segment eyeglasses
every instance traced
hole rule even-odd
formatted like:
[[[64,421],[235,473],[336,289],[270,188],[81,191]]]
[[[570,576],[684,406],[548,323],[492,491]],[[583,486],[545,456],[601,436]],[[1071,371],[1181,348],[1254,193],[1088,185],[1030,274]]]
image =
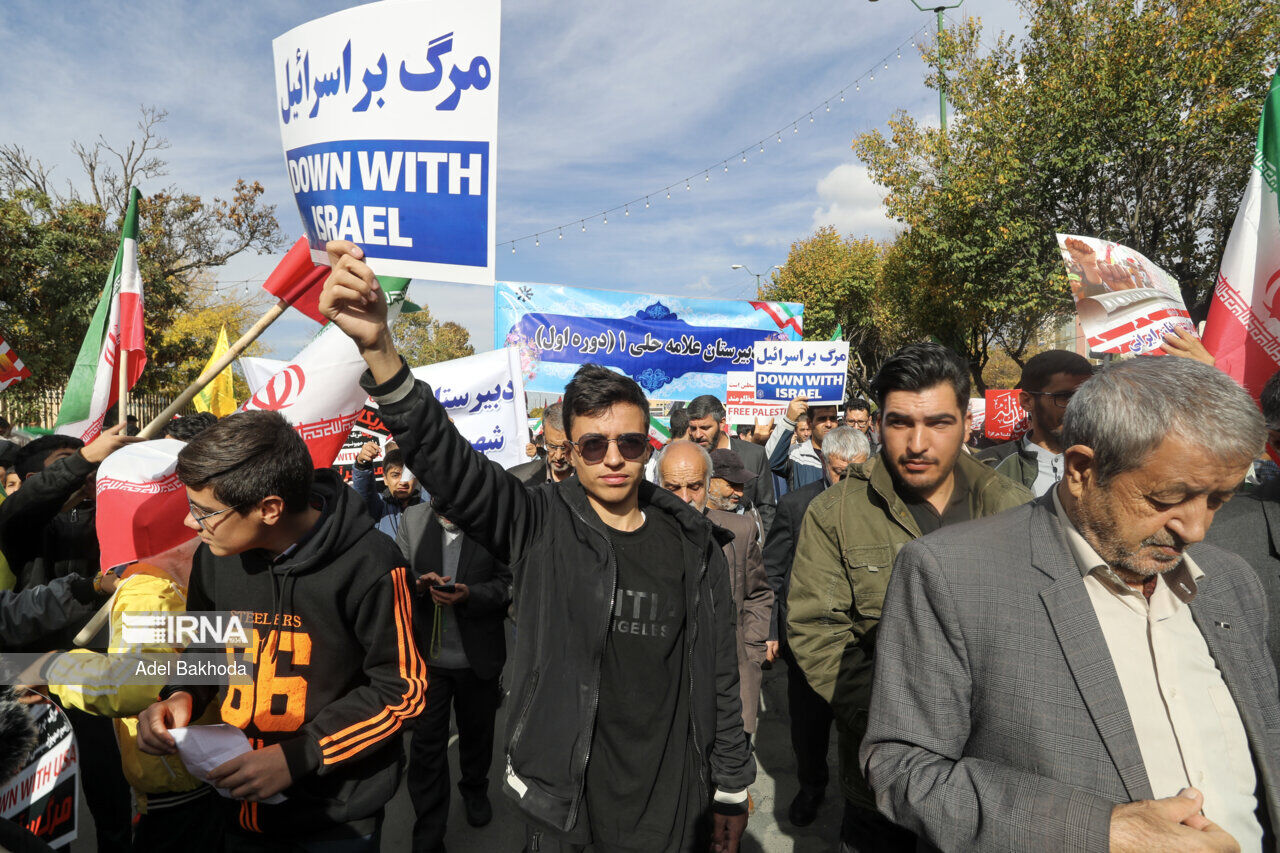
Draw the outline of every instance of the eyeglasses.
[[[545,448],[548,452],[557,453],[566,452],[570,449],[571,443],[567,441],[561,444],[549,443],[545,444]]]
[[[188,496],[187,500],[191,517],[195,520],[202,531],[207,532],[211,532],[205,524],[206,520],[240,508],[238,505],[221,510],[204,514],[198,514],[196,506],[191,501]]]
[[[1032,391],[1026,391],[1027,394],[1038,397],[1050,397],[1055,405],[1060,408],[1066,408],[1075,391],[1054,392]]]
[[[643,433],[626,433],[612,439],[599,434],[587,434],[576,442],[566,441],[566,445],[576,445],[581,456],[589,464],[597,464],[605,458],[610,443],[616,444],[621,455],[629,461],[634,461],[642,456],[649,445],[647,435]]]

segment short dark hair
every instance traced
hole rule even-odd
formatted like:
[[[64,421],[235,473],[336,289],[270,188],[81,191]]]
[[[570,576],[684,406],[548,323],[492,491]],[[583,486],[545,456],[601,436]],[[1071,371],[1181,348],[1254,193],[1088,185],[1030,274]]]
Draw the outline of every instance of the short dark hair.
[[[726,412],[723,405],[719,399],[713,395],[701,395],[690,401],[687,408],[690,420],[700,420],[710,417],[718,423],[723,423],[726,417]]]
[[[919,392],[945,382],[951,384],[961,413],[967,412],[971,386],[970,375],[966,364],[956,352],[938,343],[925,342],[909,344],[901,348],[886,360],[871,382],[871,389],[878,406],[883,409],[888,393],[895,391]]]
[[[405,466],[405,460],[403,451],[399,448],[394,448],[386,453],[383,460],[383,467],[384,473],[388,469],[393,467],[403,469]]]
[[[864,398],[859,396],[855,396],[848,399],[845,405],[845,411],[865,411],[869,414],[871,410],[871,403]]]
[[[752,424],[738,424],[735,429],[735,434],[740,438],[751,435],[754,428]]]
[[[798,425],[802,422],[811,422],[811,418],[809,412],[807,411],[797,416],[795,423]]]
[[[563,399],[563,417],[566,436],[572,438],[572,422],[577,417],[591,417],[603,414],[615,404],[632,404],[643,412],[647,422],[649,407],[648,400],[639,385],[633,379],[597,364],[586,364],[579,368],[566,387]]]
[[[14,468],[21,479],[42,470],[49,455],[56,451],[63,449],[79,450],[85,443],[80,439],[72,436],[57,434],[52,434],[39,437],[19,449],[15,455]]]
[[[307,510],[314,475],[312,459],[305,443],[285,418],[276,412],[255,410],[236,413],[220,419],[191,440],[178,455],[177,474],[184,485],[197,490],[212,486],[214,495],[220,502],[242,513],[272,494],[283,498],[287,513],[298,513]]]
[[[1020,380],[1017,387],[1022,390],[1031,391],[1041,391],[1048,385],[1053,376],[1063,373],[1073,376],[1092,376],[1094,368],[1083,356],[1071,351],[1055,349],[1039,353],[1029,358],[1023,367]]]
[[[670,433],[672,441],[683,439],[687,434],[690,420],[688,410],[683,406],[673,407],[670,413]]]
[[[1260,407],[1268,429],[1275,429],[1280,427],[1280,371],[1278,371],[1269,378],[1260,395]]]
[[[164,437],[185,441],[189,441],[218,420],[217,416],[210,412],[202,412],[174,418],[167,423],[164,428]]]

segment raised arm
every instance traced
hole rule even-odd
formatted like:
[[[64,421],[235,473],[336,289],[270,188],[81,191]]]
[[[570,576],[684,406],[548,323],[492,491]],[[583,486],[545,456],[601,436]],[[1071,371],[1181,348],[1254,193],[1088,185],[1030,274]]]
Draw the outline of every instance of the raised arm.
[[[387,307],[372,269],[364,261],[360,248],[346,241],[332,241],[327,246],[333,271],[325,283],[319,310],[355,342],[370,369],[360,382],[380,406],[381,415],[406,457],[407,465],[420,479],[426,490],[443,504],[442,509],[469,536],[482,544],[500,561],[515,567],[523,551],[540,533],[543,499],[537,491],[528,491],[519,480],[475,450],[457,430],[427,384],[415,379],[395,348],[387,323]]]

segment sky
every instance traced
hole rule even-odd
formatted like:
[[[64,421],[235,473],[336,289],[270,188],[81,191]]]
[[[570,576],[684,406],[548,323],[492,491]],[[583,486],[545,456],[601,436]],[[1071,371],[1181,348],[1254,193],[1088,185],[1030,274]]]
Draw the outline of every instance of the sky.
[[[939,103],[911,37],[933,33],[934,14],[921,12],[908,0],[853,0],[792,3],[667,0],[638,4],[505,0],[503,7],[497,162],[497,239],[499,243],[543,231],[540,247],[531,239],[497,248],[497,279],[722,298],[751,298],[758,274],[784,262],[790,245],[825,224],[850,234],[890,237],[895,225],[885,217],[880,194],[850,147],[855,135],[885,125],[897,109],[936,125]],[[127,4],[9,0],[0,19],[0,40],[8,49],[0,74],[5,113],[0,142],[20,145],[42,160],[62,182],[81,179],[72,141],[128,143],[144,104],[167,111],[168,175],[140,186],[145,194],[170,186],[207,197],[228,197],[237,178],[260,181],[276,211],[287,246],[303,233],[286,174],[277,122],[271,40],[301,23],[357,4],[332,0],[182,3],[141,0]],[[490,288],[415,281],[410,296],[438,317],[465,325],[478,351],[492,347],[492,296]],[[991,31],[1022,32],[1023,21],[1013,0],[968,0],[948,18],[980,17]],[[258,287],[280,256],[241,255],[215,273],[230,293]],[[262,339],[275,357],[292,356],[317,328],[305,319],[288,317],[269,329]],[[600,212],[649,194],[651,206],[636,205],[602,223]]]

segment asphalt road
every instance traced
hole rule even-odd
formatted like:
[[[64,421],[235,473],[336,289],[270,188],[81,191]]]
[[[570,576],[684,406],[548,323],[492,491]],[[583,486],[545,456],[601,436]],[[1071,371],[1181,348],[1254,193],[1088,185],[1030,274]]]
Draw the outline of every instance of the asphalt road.
[[[803,829],[792,826],[787,819],[787,810],[797,788],[786,713],[786,665],[780,662],[764,674],[762,693],[764,701],[756,739],[758,775],[750,789],[755,807],[742,848],[743,853],[804,853],[836,850],[838,842],[841,806],[836,779],[836,747],[834,730],[830,758],[832,782],[817,822]],[[523,847],[523,828],[512,805],[501,792],[500,780],[504,763],[499,746],[496,750],[490,776],[491,799],[494,807],[494,820],[488,827],[472,828],[466,823],[463,805],[455,789],[452,797],[446,843],[451,853],[519,853]],[[383,830],[382,851],[411,851],[413,810],[404,784],[388,805]],[[95,850],[92,819],[81,798],[80,811],[81,830],[78,840],[71,845],[71,853],[90,853]],[[499,710],[497,744],[501,744],[506,706]],[[457,746],[451,744],[450,759],[456,782]]]

